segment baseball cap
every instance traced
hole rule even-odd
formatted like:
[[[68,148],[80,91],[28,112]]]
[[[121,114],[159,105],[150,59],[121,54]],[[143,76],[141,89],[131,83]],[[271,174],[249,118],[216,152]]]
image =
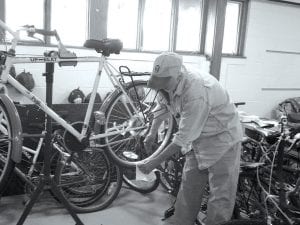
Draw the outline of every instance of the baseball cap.
[[[153,70],[150,78],[148,82],[148,86],[151,88],[156,88],[160,89],[164,84],[164,82],[169,79],[168,78],[177,76],[180,74],[182,65],[183,63],[182,56],[179,55],[173,52],[162,52],[155,60],[153,66]]]

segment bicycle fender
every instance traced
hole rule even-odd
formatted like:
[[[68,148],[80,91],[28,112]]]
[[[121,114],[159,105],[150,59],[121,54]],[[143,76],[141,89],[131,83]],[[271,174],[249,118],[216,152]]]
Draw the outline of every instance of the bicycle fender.
[[[0,94],[0,99],[7,111],[10,117],[12,128],[12,147],[13,147],[11,159],[18,164],[21,160],[22,154],[22,127],[19,115],[17,110],[14,104],[10,98],[5,94]]]

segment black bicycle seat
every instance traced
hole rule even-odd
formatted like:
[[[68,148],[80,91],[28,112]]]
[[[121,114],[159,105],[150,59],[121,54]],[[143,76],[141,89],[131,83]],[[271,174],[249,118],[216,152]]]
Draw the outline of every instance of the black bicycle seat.
[[[118,39],[105,39],[101,40],[89,39],[90,40],[86,40],[83,47],[95,49],[98,53],[102,53],[104,56],[108,56],[111,54],[119,54],[123,47],[123,43]]]

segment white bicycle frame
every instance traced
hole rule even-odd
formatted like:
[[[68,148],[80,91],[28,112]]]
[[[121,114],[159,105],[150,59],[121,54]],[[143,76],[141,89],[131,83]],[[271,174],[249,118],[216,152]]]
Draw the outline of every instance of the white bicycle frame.
[[[128,107],[128,102],[133,110],[134,114],[138,114],[138,111],[130,98],[127,94],[123,86],[117,78],[122,75],[108,62],[106,57],[102,55],[101,57],[78,57],[70,59],[60,58],[57,54],[52,56],[27,56],[21,57],[8,55],[5,62],[5,65],[2,69],[2,71],[0,83],[4,84],[8,83],[18,90],[21,94],[25,96],[45,112],[49,116],[73,135],[81,142],[87,135],[88,125],[90,120],[97,91],[103,69],[106,73],[114,87],[119,88],[126,98],[126,103],[124,99],[124,105],[131,117],[133,114]],[[94,80],[93,87],[88,105],[81,132],[77,131],[72,125],[68,123],[50,108],[46,104],[46,103],[27,89],[9,74],[10,68],[15,64],[54,63],[62,63],[66,62],[97,62],[99,63],[96,76]],[[128,123],[124,123],[124,124],[111,128],[105,133],[90,136],[88,140],[93,140],[127,132],[144,129],[147,125],[131,128]],[[8,32],[13,36],[10,51],[15,52],[15,49],[20,38],[19,34],[20,30],[15,32],[2,21],[0,19],[0,27]],[[63,46],[59,39],[58,47]],[[119,74],[115,76],[114,71]]]

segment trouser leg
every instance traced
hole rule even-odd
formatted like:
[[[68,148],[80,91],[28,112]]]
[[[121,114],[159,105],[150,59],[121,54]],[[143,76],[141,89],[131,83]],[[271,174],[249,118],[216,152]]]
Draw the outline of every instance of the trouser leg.
[[[207,217],[206,221],[206,225],[214,225],[230,220],[234,208],[237,185],[239,173],[240,159],[240,144],[236,144],[219,160],[212,166],[208,168],[209,175],[210,195],[208,203]]]
[[[206,187],[208,179],[208,170],[199,170],[197,162],[194,154],[192,151],[187,157],[183,172],[181,186],[177,196],[177,199],[175,205],[175,211],[173,216],[168,220],[167,220],[165,224],[180,225],[194,225],[194,222],[197,217],[199,210],[200,210],[202,197]]]

